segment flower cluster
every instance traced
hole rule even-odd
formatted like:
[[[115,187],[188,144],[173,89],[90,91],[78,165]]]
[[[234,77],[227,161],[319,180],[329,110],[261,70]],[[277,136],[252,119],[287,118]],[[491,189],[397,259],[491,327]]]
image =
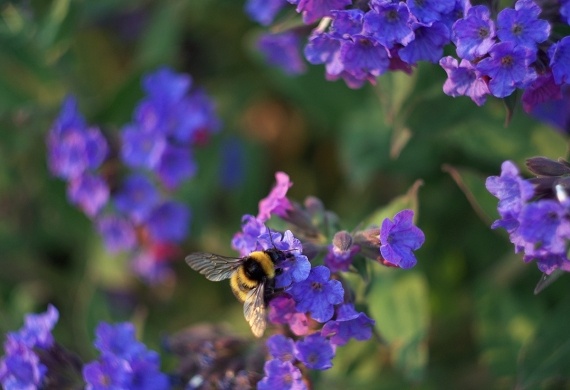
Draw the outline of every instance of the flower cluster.
[[[549,51],[550,67],[543,66],[541,62],[536,62],[539,57],[547,57],[543,49],[538,47],[550,37],[551,26],[548,21],[539,18],[542,9],[532,0],[518,0],[515,5],[514,9],[508,8],[501,10],[496,17],[496,22],[492,19],[490,9],[484,5],[473,6],[467,9],[463,18],[459,19],[454,23],[452,37],[457,53],[461,60],[461,64],[451,57],[445,57],[439,62],[449,75],[443,91],[452,96],[466,95],[479,105],[483,104],[488,94],[501,98],[511,95],[517,88],[524,89],[523,102],[527,111],[545,99],[550,100],[556,95],[560,95],[560,85],[564,81],[559,77],[553,78],[554,69],[560,69],[560,59],[554,53],[557,45],[552,45]]]
[[[83,368],[83,376],[87,384],[86,389],[121,388],[127,389],[154,390],[166,389],[170,388],[168,377],[160,371],[159,355],[155,352],[147,349],[144,344],[136,340],[134,326],[129,323],[124,323],[113,325],[102,323],[96,329],[96,339],[94,344],[101,354],[99,360],[86,364]]]
[[[492,224],[492,228],[503,228],[509,233],[510,241],[515,245],[515,253],[524,252],[523,261],[528,262],[535,260],[539,269],[548,275],[557,270],[562,271],[570,271],[570,261],[568,257],[568,246],[570,239],[570,164],[563,160],[556,161],[543,157],[535,157],[527,160],[526,164],[529,170],[538,176],[527,180],[521,176],[516,166],[511,161],[506,161],[502,164],[501,175],[489,177],[486,182],[486,186],[489,192],[499,199],[498,208],[500,218]]]
[[[51,333],[59,317],[59,312],[53,305],[49,305],[47,311],[41,314],[26,315],[24,327],[16,332],[8,332],[4,346],[5,355],[0,361],[0,382],[5,390],[73,388],[83,388],[86,382],[85,389],[170,389],[169,377],[159,371],[159,357],[156,352],[148,350],[145,345],[135,339],[133,324],[127,323],[112,325],[101,323],[97,329],[95,346],[101,353],[100,359],[85,365],[74,355],[56,343]]]
[[[288,328],[289,337],[281,334],[269,338],[267,345],[271,359],[265,363],[265,377],[258,383],[258,388],[305,388],[301,366],[311,370],[324,370],[330,368],[337,347],[345,344],[352,338],[359,340],[369,340],[375,322],[364,313],[356,311],[351,293],[347,294],[341,271],[347,271],[358,254],[386,265],[403,268],[411,268],[417,263],[413,252],[423,244],[424,238],[423,232],[412,223],[413,211],[403,210],[395,216],[393,221],[387,218],[383,222],[381,227],[374,227],[351,234],[343,230],[335,234],[331,245],[327,243],[321,226],[315,221],[326,212],[318,199],[308,198],[303,207],[287,198],[287,192],[292,184],[285,173],[279,172],[275,174],[277,183],[268,196],[259,202],[258,216],[246,215],[243,219],[242,230],[235,235],[231,245],[244,256],[254,251],[275,248],[284,252],[284,256],[276,262],[275,294],[269,301],[269,322]],[[289,229],[282,233],[267,228],[265,224],[273,215],[289,223],[300,239],[296,238]],[[324,256],[324,265],[315,265],[311,263],[321,252]]]
[[[186,237],[191,213],[186,205],[172,199],[172,192],[195,174],[196,166],[192,156],[192,148],[205,142],[209,133],[219,129],[219,122],[214,113],[213,104],[202,90],[191,90],[192,82],[190,76],[176,73],[166,67],[145,76],[143,86],[146,96],[135,108],[132,122],[122,128],[120,134],[120,145],[117,155],[110,155],[108,142],[98,127],[88,127],[78,110],[76,101],[70,97],[65,100],[60,114],[48,135],[49,166],[53,174],[68,181],[68,199],[93,220],[104,240],[107,249],[112,252],[127,251],[132,252],[134,269],[141,276],[150,282],[162,279],[168,271],[165,261],[177,255],[177,244]]]
[[[449,76],[442,89],[450,96],[469,96],[477,105],[482,105],[488,95],[503,98],[509,96],[517,89],[525,90],[522,99],[525,110],[529,112],[540,103],[561,98],[561,88],[570,78],[570,37],[551,37],[551,30],[558,24],[569,24],[570,2],[549,0],[518,0],[512,8],[505,8],[494,14],[492,1],[480,2],[473,6],[469,0],[440,0],[412,1],[378,0],[359,1],[345,0],[273,0],[267,1],[247,0],[246,13],[253,19],[264,25],[270,25],[291,4],[296,5],[296,11],[302,15],[302,22],[311,26],[312,30],[308,36],[304,28],[296,27],[261,37],[259,48],[272,64],[281,66],[289,73],[299,73],[305,70],[301,53],[302,39],[307,39],[303,55],[310,64],[325,64],[327,80],[343,79],[350,88],[358,88],[367,82],[375,83],[377,77],[390,70],[401,70],[409,73],[421,61],[439,63]],[[448,44],[456,50],[457,58],[443,55],[444,49]]]
[[[57,322],[59,317],[57,309],[50,304],[47,311],[41,314],[30,314],[26,316],[23,328],[16,332],[11,332],[7,333],[4,348],[5,355],[0,361],[0,381],[2,388],[8,390],[31,389],[35,389],[40,387],[46,383],[47,371],[46,364],[40,360],[39,350],[48,350],[53,347],[54,341],[51,331]]]

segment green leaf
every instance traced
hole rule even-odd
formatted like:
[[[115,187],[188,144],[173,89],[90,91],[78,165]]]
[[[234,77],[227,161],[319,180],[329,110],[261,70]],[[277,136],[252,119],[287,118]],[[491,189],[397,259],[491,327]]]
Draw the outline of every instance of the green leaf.
[[[570,312],[568,309],[567,297],[555,309],[550,315],[544,316],[542,324],[537,331],[534,338],[521,352],[519,358],[517,388],[544,388],[546,384],[555,380],[559,382],[566,381],[566,386],[562,386],[562,382],[560,388],[566,388],[570,382],[570,372],[568,369],[568,363],[570,360],[570,340],[568,337],[568,325],[570,322]]]
[[[377,272],[372,284],[368,298],[370,303],[370,313],[376,321],[376,327],[382,338],[386,340],[389,346],[393,363],[409,380],[416,381],[422,379],[428,359],[428,351],[426,338],[429,322],[428,286],[424,276],[418,272],[406,271],[384,270],[384,272]]]
[[[507,127],[509,126],[514,114],[519,98],[518,100],[519,95],[517,90],[514,93],[502,99],[503,102],[506,109],[506,114],[504,126]]]
[[[458,168],[444,163],[442,169],[450,175],[465,195],[473,208],[486,225],[490,225],[497,215],[497,199],[488,192],[485,186],[486,177],[480,173],[468,168]]]
[[[50,9],[37,35],[40,46],[46,49],[52,46],[55,41],[64,22],[70,11],[70,0],[53,0]]]
[[[511,384],[515,377],[517,358],[520,350],[525,343],[536,331],[536,318],[540,318],[540,313],[536,313],[533,306],[525,303],[520,297],[514,295],[507,289],[499,288],[485,280],[478,287],[475,294],[476,301],[475,310],[477,318],[475,329],[475,334],[481,349],[481,362],[487,365],[494,375]]]
[[[564,135],[554,131],[546,125],[540,125],[524,114],[515,114],[509,127],[504,128],[500,122],[489,115],[488,111],[482,110],[478,116],[467,117],[447,132],[445,142],[451,147],[458,147],[464,155],[470,156],[480,161],[487,161],[495,165],[498,161],[511,160],[516,162],[521,166],[526,158],[538,155],[556,158],[566,155],[567,141]]]
[[[365,103],[359,108],[352,110],[342,123],[339,138],[339,144],[343,145],[340,152],[347,173],[347,177],[354,186],[364,187],[377,172],[390,163],[389,154],[393,127],[387,124],[381,110],[378,109],[378,102],[373,100]]]
[[[417,71],[409,75],[403,72],[390,72],[383,75],[378,82],[376,89],[378,92],[379,98],[382,104],[381,106],[385,113],[388,119],[392,121],[396,119],[405,103],[412,95],[417,79]]]
[[[138,63],[143,68],[154,67],[158,65],[171,62],[176,53],[176,49],[182,36],[181,32],[184,20],[182,16],[185,14],[183,2],[168,2],[156,7],[155,11],[152,14],[152,18],[146,31],[140,42],[138,57]]]
[[[363,228],[374,226],[381,226],[382,222],[387,218],[391,219],[400,211],[406,209],[410,209],[414,211],[414,219],[417,219],[418,209],[418,201],[417,197],[419,188],[424,183],[420,180],[417,180],[405,194],[395,198],[388,204],[378,209],[371,214],[371,216],[359,225]]]

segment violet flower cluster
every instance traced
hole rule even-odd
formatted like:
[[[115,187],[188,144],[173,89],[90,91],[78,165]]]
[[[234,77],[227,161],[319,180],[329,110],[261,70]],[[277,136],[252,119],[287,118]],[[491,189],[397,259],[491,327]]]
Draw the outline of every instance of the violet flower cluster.
[[[486,186],[489,192],[499,199],[498,205],[499,219],[493,223],[492,228],[504,228],[508,233],[511,241],[514,245],[516,253],[522,252],[524,262],[536,261],[539,270],[548,275],[556,271],[570,271],[570,261],[568,257],[568,248],[570,241],[570,163],[561,159],[556,161],[543,157],[534,157],[526,161],[527,168],[537,176],[529,179],[523,178],[512,161],[506,161],[502,164],[501,175],[489,177],[486,182]]]
[[[327,244],[321,228],[314,220],[327,213],[318,199],[309,198],[303,207],[287,198],[287,192],[292,184],[285,173],[277,172],[275,186],[267,197],[260,201],[258,216],[244,215],[241,231],[233,237],[232,246],[244,256],[254,251],[275,248],[285,252],[285,258],[276,263],[275,294],[269,301],[269,321],[279,326],[285,333],[272,336],[267,342],[270,358],[265,365],[265,375],[258,385],[258,389],[283,388],[306,388],[302,373],[308,370],[325,370],[331,367],[337,346],[345,345],[350,339],[367,340],[371,337],[375,321],[362,312],[356,310],[352,295],[345,290],[350,287],[343,282],[342,271],[348,271],[356,255],[361,255],[385,265],[403,268],[411,268],[417,263],[414,253],[424,242],[424,233],[412,223],[413,212],[409,210],[400,211],[393,220],[385,219],[381,227],[373,227],[351,234],[343,230],[335,234],[331,244]],[[273,216],[286,221],[301,239],[296,238],[290,230],[280,233],[264,225]],[[319,254],[323,254],[324,264],[314,265]]]
[[[132,265],[137,274],[150,282],[159,281],[167,275],[169,269],[166,262],[178,254],[176,245],[186,237],[190,218],[190,211],[186,205],[173,199],[172,194],[182,183],[192,178],[197,168],[192,155],[193,148],[204,143],[210,133],[218,130],[220,123],[214,112],[213,103],[203,91],[192,88],[192,80],[189,75],[177,74],[166,67],[144,76],[143,87],[146,94],[135,108],[132,121],[121,129],[119,146],[112,148],[116,140],[108,140],[98,127],[88,125],[79,111],[75,99],[71,96],[65,100],[61,111],[48,135],[48,164],[53,174],[67,181],[68,199],[92,219],[103,238],[105,245],[110,252],[128,251],[133,257]]]
[[[24,327],[16,332],[8,332],[4,346],[5,355],[0,361],[0,382],[4,390],[24,390],[69,388],[74,389],[82,388],[94,390],[117,389],[157,390],[170,388],[170,379],[160,371],[159,355],[155,352],[147,349],[145,345],[135,339],[134,328],[130,323],[111,325],[103,322],[97,327],[95,346],[102,354],[99,360],[83,365],[79,359],[56,343],[51,333],[59,317],[59,312],[53,305],[49,305],[46,313],[26,315]]]
[[[53,306],[49,305],[48,310],[42,314],[30,314],[25,317],[25,324],[19,331],[7,333],[4,345],[4,355],[0,361],[0,381],[3,389],[9,390],[35,389],[40,387],[46,382],[48,371],[46,364],[41,361],[39,352],[40,350],[47,351],[51,349],[55,343],[51,332],[58,320],[59,316],[57,309]]]
[[[345,0],[247,0],[245,10],[251,18],[266,26],[293,12],[292,4],[301,17],[300,25],[288,29],[278,28],[279,33],[263,35],[259,42],[259,48],[271,64],[281,67],[288,73],[302,73],[305,69],[305,59],[312,64],[324,64],[328,80],[343,79],[350,88],[359,88],[368,82],[374,84],[378,76],[395,69],[410,72],[422,61],[437,63],[446,71],[448,77],[443,87],[444,92],[451,96],[468,96],[478,105],[483,105],[488,95],[503,98],[509,96],[519,89],[524,92],[522,97],[523,107],[528,112],[541,103],[562,98],[561,89],[570,79],[570,36],[561,36],[551,33],[555,27],[569,24],[570,0],[517,0],[513,8],[496,9],[497,2],[489,0],[473,4],[468,0],[438,0],[412,1],[378,0],[359,1]],[[444,56],[444,49],[448,46],[455,50],[457,56]],[[302,24],[309,25],[310,29],[303,28]]]
[[[136,340],[134,326],[130,323],[124,323],[113,325],[102,323],[96,329],[96,339],[94,344],[101,354],[99,359],[83,366],[83,376],[87,384],[85,390],[114,389],[163,390],[170,389],[169,378],[164,373],[160,372],[160,359],[158,354],[152,350],[148,350],[144,344]]]

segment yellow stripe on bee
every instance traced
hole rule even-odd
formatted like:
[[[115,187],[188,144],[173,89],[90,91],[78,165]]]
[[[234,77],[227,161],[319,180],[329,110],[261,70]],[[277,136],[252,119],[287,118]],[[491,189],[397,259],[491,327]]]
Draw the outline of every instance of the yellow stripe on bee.
[[[263,251],[253,251],[249,256],[259,263],[263,270],[265,274],[269,279],[273,279],[275,276],[275,267],[273,262],[268,254]]]
[[[236,273],[233,273],[230,279],[230,286],[233,293],[238,300],[243,303],[245,300],[249,291],[250,290],[244,290],[238,275],[238,272],[234,272]]]
[[[244,267],[239,267],[234,274],[236,274],[239,281],[243,289],[251,289],[257,286],[259,283],[258,281],[248,278],[246,274],[245,273]]]

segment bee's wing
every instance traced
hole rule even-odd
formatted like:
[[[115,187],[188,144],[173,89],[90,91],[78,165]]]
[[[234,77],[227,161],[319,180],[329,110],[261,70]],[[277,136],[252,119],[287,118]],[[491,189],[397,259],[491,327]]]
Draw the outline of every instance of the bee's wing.
[[[241,258],[223,256],[210,253],[199,252],[188,255],[185,259],[186,263],[193,269],[204,275],[208,279],[212,281],[219,281],[229,279],[234,272],[243,262]]]
[[[266,325],[266,314],[264,298],[265,282],[262,281],[253,289],[249,291],[244,303],[244,315],[250,326],[253,334],[257,337],[261,337],[265,331]]]
[[[548,274],[544,273],[541,277],[535,288],[534,293],[535,295],[539,293],[559,278],[564,272],[564,271],[557,269],[552,272],[552,273],[548,275]]]

